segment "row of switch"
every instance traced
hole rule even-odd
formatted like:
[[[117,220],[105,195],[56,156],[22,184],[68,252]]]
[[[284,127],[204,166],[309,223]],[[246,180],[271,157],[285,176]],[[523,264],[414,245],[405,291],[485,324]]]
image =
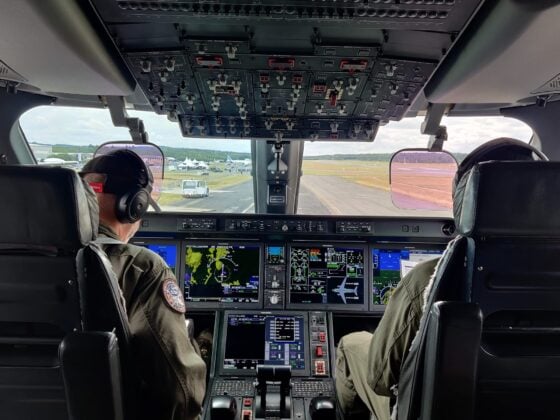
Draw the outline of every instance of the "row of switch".
[[[327,327],[326,314],[322,312],[312,312],[310,315],[310,344],[312,352],[311,354],[313,375],[316,376],[328,376],[329,372],[328,365],[328,352]]]
[[[243,398],[243,407],[241,415],[241,420],[252,420],[253,416],[253,398],[245,397],[247,398]]]

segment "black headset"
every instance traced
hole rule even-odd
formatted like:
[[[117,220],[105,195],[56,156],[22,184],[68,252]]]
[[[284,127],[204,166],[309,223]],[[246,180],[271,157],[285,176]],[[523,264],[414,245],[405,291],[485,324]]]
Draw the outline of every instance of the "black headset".
[[[134,223],[141,219],[147,212],[150,202],[150,196],[152,191],[153,177],[150,171],[141,157],[132,151],[130,154],[135,156],[141,166],[141,170],[146,176],[147,183],[143,186],[137,186],[121,195],[117,195],[115,212],[118,220],[124,223]]]

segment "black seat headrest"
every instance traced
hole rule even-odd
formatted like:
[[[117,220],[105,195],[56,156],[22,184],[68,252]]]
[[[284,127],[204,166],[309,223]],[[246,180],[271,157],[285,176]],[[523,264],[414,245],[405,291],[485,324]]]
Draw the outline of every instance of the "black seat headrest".
[[[459,234],[467,236],[521,236],[556,237],[560,236],[560,162],[496,162],[479,163],[469,172],[464,194],[462,209],[457,224]]]
[[[99,211],[95,194],[82,180],[73,169],[31,166],[0,166],[0,245],[9,246],[54,247],[58,249],[77,249],[87,244],[97,236]]]

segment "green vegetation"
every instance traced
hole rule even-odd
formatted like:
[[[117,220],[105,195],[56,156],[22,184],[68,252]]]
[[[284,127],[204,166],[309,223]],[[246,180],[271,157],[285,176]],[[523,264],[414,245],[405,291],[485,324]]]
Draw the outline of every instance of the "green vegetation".
[[[304,160],[318,160],[325,161],[323,160],[342,161],[347,160],[354,161],[370,161],[389,162],[393,154],[391,153],[386,153],[384,154],[338,154],[330,155],[310,156],[304,157]]]
[[[175,158],[178,161],[184,161],[188,157],[189,159],[209,162],[217,160],[221,160],[225,161],[229,155],[234,160],[240,160],[252,157],[250,153],[220,151],[199,149],[181,148],[162,146],[160,146],[166,158],[167,157]]]
[[[56,154],[65,154],[88,153],[94,153],[99,146],[93,145],[84,146],[66,145],[57,144],[52,146],[52,152]]]
[[[54,154],[50,154],[47,158],[56,158],[61,159],[65,161],[72,161],[76,160],[76,155],[73,155],[65,153],[52,153]]]
[[[162,192],[161,196],[160,197],[157,202],[159,206],[166,206],[175,203],[179,201],[183,198],[181,194],[177,194],[171,193]]]
[[[239,184],[252,179],[251,174],[232,174],[228,172],[216,173],[210,172],[210,175],[201,175],[200,171],[191,171],[187,172],[166,172],[164,180],[164,190],[181,189],[182,180],[192,179],[193,180],[203,180],[207,182],[210,191],[220,189]]]

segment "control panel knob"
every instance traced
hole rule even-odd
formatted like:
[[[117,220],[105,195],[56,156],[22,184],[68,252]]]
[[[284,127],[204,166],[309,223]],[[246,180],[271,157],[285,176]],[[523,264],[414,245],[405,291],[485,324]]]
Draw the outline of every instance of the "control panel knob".
[[[279,303],[279,299],[278,295],[272,295],[270,298],[270,303],[273,304],[277,304]]]
[[[285,225],[282,225],[281,229],[283,232],[287,232],[289,230],[289,226],[287,224],[283,224]]]

